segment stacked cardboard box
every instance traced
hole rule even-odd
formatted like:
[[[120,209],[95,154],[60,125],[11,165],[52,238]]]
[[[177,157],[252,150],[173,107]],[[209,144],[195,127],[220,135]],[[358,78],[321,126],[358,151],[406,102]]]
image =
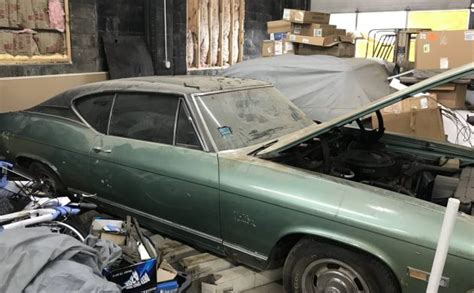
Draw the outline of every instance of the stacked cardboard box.
[[[455,68],[474,61],[474,30],[459,30],[457,31],[437,31],[423,32],[418,35],[416,43],[415,68],[420,70],[449,69]]]
[[[292,53],[303,55],[330,55],[340,57],[353,57],[355,52],[355,48],[351,38],[347,36],[345,29],[339,29],[333,25],[329,25],[330,14],[325,13],[291,9],[284,9],[283,20],[272,21],[267,23],[267,30],[270,35],[270,40],[263,43],[262,50],[262,56],[266,57]]]
[[[381,111],[384,121],[384,126],[386,131],[403,134],[414,137],[439,141],[446,141],[446,137],[444,131],[443,121],[440,109],[437,102],[437,96],[433,94],[423,96],[409,98],[391,106],[385,108]],[[374,128],[378,128],[378,121],[374,113],[372,117],[372,124]]]

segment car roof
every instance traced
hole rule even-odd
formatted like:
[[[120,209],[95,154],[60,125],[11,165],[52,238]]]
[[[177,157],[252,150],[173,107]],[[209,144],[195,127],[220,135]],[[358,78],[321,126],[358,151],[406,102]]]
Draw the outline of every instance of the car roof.
[[[272,84],[261,81],[249,79],[233,78],[217,76],[207,76],[187,75],[185,76],[157,76],[141,77],[121,79],[100,82],[83,85],[64,92],[46,101],[38,106],[55,106],[66,107],[70,106],[72,100],[79,97],[94,94],[121,91],[137,91],[160,92],[160,91],[184,94],[209,93],[209,92],[222,91],[253,87],[267,86]]]

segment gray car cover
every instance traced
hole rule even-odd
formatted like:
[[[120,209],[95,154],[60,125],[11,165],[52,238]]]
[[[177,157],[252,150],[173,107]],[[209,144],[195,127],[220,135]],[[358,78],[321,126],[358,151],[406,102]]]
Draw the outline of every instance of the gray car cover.
[[[0,232],[0,292],[24,292],[28,293],[39,292],[51,293],[59,292],[122,292],[116,284],[106,281],[101,274],[103,267],[121,256],[121,249],[113,243],[87,239],[93,247],[87,245],[69,236],[53,233],[47,228],[30,228],[4,231]]]
[[[237,64],[218,73],[225,76],[255,79],[270,82],[313,120],[326,121],[378,99],[394,92],[389,86],[387,79],[388,75],[385,64],[374,60],[351,58],[342,58],[320,55],[307,56],[291,55],[284,55],[275,57],[254,59]]]

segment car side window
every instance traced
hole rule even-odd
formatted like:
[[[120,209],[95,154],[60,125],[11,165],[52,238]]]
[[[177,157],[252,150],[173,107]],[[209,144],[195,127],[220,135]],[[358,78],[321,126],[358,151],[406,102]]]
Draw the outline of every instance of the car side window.
[[[90,125],[97,131],[104,134],[107,134],[109,120],[111,108],[113,103],[114,94],[106,94],[108,95],[103,95],[80,98],[75,104],[76,109],[80,114],[87,122]]]
[[[179,98],[172,95],[167,95],[140,93],[119,93],[116,98],[112,112],[109,134],[116,136],[172,145],[173,143],[174,125]]]
[[[201,150],[202,148],[197,135],[190,119],[191,119],[186,110],[183,101],[180,105],[180,109],[178,115],[177,127],[176,134],[176,145],[194,149],[198,149]]]

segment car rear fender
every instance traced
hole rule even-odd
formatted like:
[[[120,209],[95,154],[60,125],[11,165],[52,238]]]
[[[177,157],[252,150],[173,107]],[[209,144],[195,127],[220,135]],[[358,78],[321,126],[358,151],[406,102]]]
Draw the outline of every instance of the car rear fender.
[[[60,172],[56,166],[47,160],[39,156],[33,154],[27,153],[18,153],[15,157],[15,163],[24,168],[27,169],[32,162],[38,162],[45,165],[46,166],[54,172],[58,177],[59,178],[61,178]]]

